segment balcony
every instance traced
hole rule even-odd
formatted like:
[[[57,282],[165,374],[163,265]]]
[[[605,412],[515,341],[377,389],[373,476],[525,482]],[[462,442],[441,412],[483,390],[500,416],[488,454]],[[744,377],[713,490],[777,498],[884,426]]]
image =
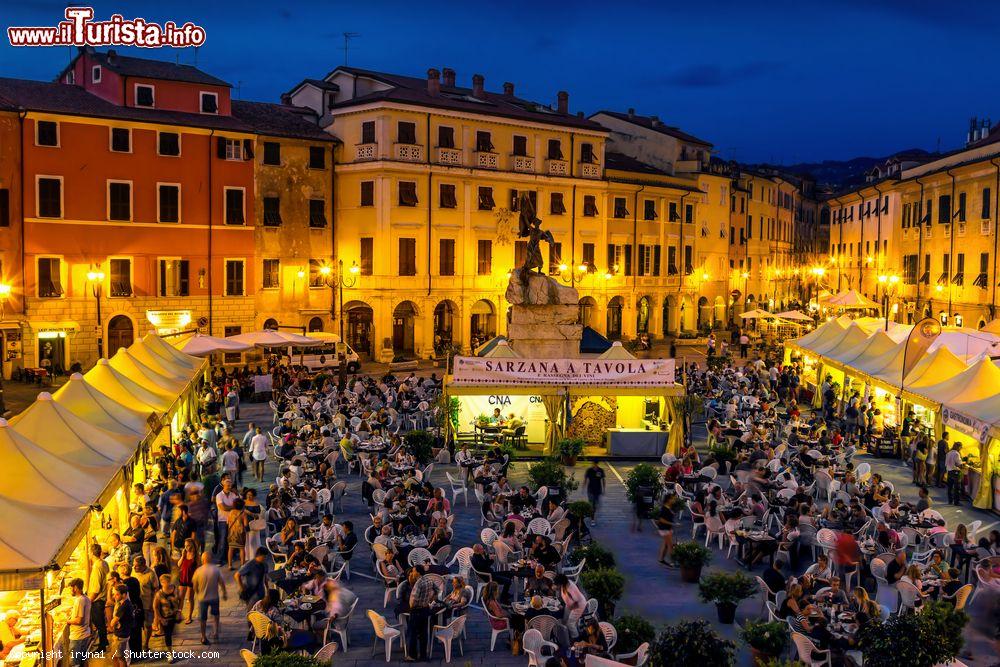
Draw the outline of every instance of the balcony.
[[[550,159],[547,162],[547,172],[549,175],[560,176],[564,176],[568,175],[568,164],[566,160]]]
[[[489,169],[498,169],[498,154],[494,152],[478,151],[476,154],[476,166],[480,168]]]
[[[535,168],[535,162],[533,157],[526,156],[514,155],[513,158],[513,170],[520,172],[534,172]]]
[[[585,178],[598,179],[601,177],[601,169],[599,164],[589,163],[581,163],[580,165],[581,177]]]
[[[396,143],[394,146],[394,155],[396,160],[411,162],[422,162],[424,158],[424,153],[422,145],[402,143]]]
[[[461,166],[463,162],[462,150],[453,148],[439,147],[438,150],[438,162],[441,164],[455,166]]]
[[[360,144],[356,145],[356,161],[368,161],[377,159],[378,153],[378,143],[368,143],[366,144]]]

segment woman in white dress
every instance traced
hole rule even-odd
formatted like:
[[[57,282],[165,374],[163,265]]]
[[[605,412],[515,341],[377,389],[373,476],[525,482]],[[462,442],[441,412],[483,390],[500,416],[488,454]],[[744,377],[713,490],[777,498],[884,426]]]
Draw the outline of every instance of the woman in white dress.
[[[263,508],[257,500],[256,491],[252,488],[244,488],[243,498],[244,502],[244,509],[247,513],[249,522],[247,527],[246,548],[246,553],[251,557],[262,544],[261,534],[262,530],[261,527],[266,525],[263,516]]]

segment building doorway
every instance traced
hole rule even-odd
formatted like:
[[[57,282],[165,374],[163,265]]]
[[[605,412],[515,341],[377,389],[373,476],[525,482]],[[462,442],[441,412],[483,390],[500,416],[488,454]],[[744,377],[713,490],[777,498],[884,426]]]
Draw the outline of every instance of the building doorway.
[[[417,313],[415,305],[410,301],[403,301],[393,311],[393,350],[395,355],[411,356],[414,352],[414,323]]]
[[[444,300],[436,305],[433,316],[434,337],[433,341],[435,354],[442,354],[447,350],[451,348],[454,342],[454,319],[457,308],[453,302],[449,300]]]
[[[479,300],[472,306],[470,327],[472,339],[471,343],[473,351],[480,345],[488,341],[496,336],[496,313],[493,305],[490,301],[484,300]]]
[[[623,301],[619,295],[610,300],[607,307],[606,320],[606,337],[610,340],[620,340],[622,336],[622,323]]]
[[[320,332],[324,331],[324,326],[322,318],[317,316],[310,319],[307,325],[307,332]]]
[[[126,315],[115,315],[108,323],[108,335],[107,354],[109,358],[113,356],[118,349],[129,347],[134,341],[134,331],[132,322]]]
[[[344,305],[344,310],[346,314],[347,324],[346,336],[348,344],[365,361],[371,360],[373,356],[373,309],[365,303],[357,300]]]

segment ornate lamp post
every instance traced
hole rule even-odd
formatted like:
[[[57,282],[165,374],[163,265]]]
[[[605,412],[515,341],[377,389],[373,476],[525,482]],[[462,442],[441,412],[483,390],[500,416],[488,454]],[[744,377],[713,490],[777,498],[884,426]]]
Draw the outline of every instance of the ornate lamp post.
[[[96,300],[97,344],[98,358],[104,357],[103,344],[103,327],[101,313],[101,295],[102,285],[106,275],[100,271],[89,271],[86,278],[91,285],[92,292]]]
[[[345,342],[344,335],[343,300],[343,288],[353,288],[357,283],[360,267],[354,261],[345,273],[343,260],[338,260],[336,270],[328,265],[322,266],[319,271],[325,285],[336,291],[334,295],[334,301],[337,305],[337,309],[339,320],[339,333],[342,343]]]
[[[890,302],[896,291],[900,280],[898,275],[891,275],[883,274],[878,276],[878,281],[882,288],[882,295],[885,324],[885,331],[888,330]]]

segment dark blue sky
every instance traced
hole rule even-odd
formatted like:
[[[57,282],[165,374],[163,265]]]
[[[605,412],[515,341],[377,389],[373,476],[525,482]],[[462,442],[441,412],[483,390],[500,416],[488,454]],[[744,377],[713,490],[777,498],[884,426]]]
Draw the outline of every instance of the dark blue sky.
[[[721,157],[750,161],[796,162],[885,154],[912,147],[950,149],[962,144],[970,115],[992,116],[1000,122],[1000,71],[997,57],[1000,17],[994,2],[964,0],[799,0],[664,2],[547,2],[543,0],[382,2],[377,0],[341,2],[179,0],[98,2],[94,3],[99,19],[116,12],[155,21],[192,21],[206,27],[208,39],[197,55],[199,67],[233,83],[243,99],[272,101],[303,77],[319,77],[343,61],[343,31],[358,32],[349,52],[351,65],[423,76],[428,67],[452,66],[466,85],[474,72],[484,73],[488,89],[499,90],[503,81],[515,81],[518,95],[554,104],[557,90],[569,90],[572,111],[634,108],[713,142]],[[69,49],[12,49],[3,38],[0,48],[0,74],[48,80],[69,60]],[[45,0],[9,0],[2,15],[6,25],[55,25],[66,3]],[[164,50],[152,56],[194,63],[194,52]]]

